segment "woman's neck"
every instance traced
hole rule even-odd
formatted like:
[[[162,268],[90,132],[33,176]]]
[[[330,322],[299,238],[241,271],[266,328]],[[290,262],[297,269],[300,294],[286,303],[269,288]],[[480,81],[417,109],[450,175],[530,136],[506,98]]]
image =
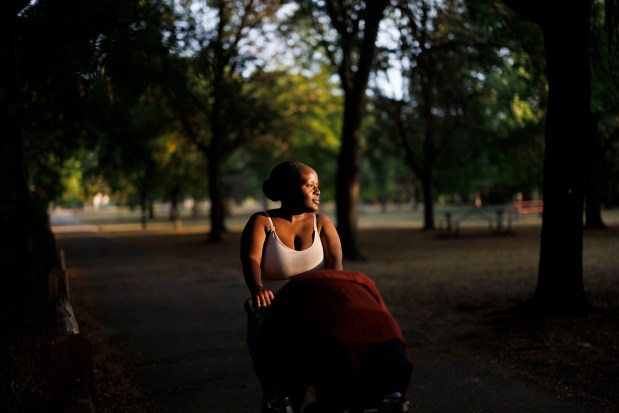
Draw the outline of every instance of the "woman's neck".
[[[293,222],[300,220],[305,218],[306,214],[311,213],[302,209],[297,207],[298,208],[291,207],[287,205],[282,205],[279,209],[278,214],[280,218]]]

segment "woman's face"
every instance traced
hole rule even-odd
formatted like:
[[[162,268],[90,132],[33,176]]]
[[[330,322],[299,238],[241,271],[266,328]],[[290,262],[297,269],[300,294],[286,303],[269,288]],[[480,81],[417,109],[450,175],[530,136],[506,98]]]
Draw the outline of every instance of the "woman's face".
[[[295,191],[293,194],[293,202],[298,203],[305,212],[314,212],[318,211],[320,200],[319,180],[316,172],[311,167],[306,167],[301,170],[299,174],[300,181],[299,182],[299,192]]]

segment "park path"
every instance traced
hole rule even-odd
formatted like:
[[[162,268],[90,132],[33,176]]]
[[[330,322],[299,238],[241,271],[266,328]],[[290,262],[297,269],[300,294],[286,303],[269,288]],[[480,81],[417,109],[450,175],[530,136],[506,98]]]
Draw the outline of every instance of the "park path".
[[[79,320],[81,310],[88,312],[103,328],[105,340],[124,366],[129,382],[141,392],[145,412],[210,412],[235,413],[256,412],[260,392],[245,345],[245,318],[241,305],[247,294],[240,269],[211,264],[208,257],[174,253],[196,242],[196,236],[169,234],[167,242],[157,243],[149,242],[149,233],[123,233],[99,232],[96,227],[82,226],[69,214],[56,214],[51,217],[59,246],[64,252],[72,296]],[[532,385],[513,378],[494,366],[433,351],[429,344],[421,342],[411,348],[415,363],[410,390],[413,412],[424,413],[479,412],[525,413],[584,413],[596,411],[580,404],[577,400],[544,393]],[[88,335],[88,323],[82,327],[82,332]],[[107,406],[98,406],[98,410],[105,411]]]

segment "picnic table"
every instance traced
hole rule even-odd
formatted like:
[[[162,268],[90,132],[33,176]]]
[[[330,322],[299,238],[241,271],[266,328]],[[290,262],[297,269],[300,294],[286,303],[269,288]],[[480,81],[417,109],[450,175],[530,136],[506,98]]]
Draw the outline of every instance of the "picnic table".
[[[504,234],[508,234],[512,232],[512,220],[517,217],[518,211],[512,205],[506,206],[480,207],[452,209],[446,209],[439,212],[445,217],[440,224],[439,228],[443,236],[458,236],[460,223],[467,221],[482,221],[487,222],[491,233],[499,235]]]

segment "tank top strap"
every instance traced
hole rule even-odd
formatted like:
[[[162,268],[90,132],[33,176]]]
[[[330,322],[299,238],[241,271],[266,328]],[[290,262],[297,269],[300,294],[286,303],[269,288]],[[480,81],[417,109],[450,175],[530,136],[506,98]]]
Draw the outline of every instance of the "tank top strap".
[[[270,227],[270,231],[274,232],[274,225],[272,220],[267,211],[264,211],[264,212],[268,219]]]

